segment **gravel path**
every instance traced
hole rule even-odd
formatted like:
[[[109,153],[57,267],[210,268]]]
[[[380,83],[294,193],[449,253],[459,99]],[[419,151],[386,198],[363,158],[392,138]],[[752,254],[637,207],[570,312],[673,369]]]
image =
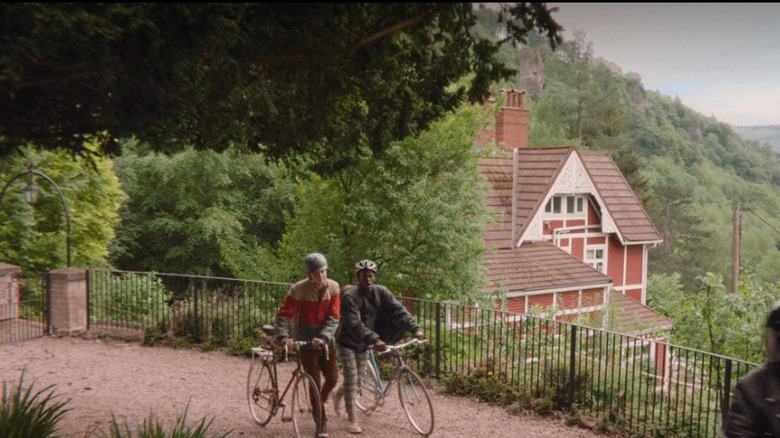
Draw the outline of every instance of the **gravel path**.
[[[70,401],[68,405],[71,409],[60,424],[60,432],[70,437],[103,436],[108,432],[113,412],[121,424],[127,423],[133,431],[152,415],[170,428],[173,421],[182,414],[189,403],[188,424],[194,424],[202,419],[214,419],[209,432],[222,433],[230,431],[229,437],[279,437],[292,436],[292,426],[276,417],[265,427],[256,426],[247,408],[245,384],[250,359],[225,355],[221,352],[203,352],[162,347],[144,347],[135,342],[109,341],[76,337],[65,338],[45,337],[13,344],[0,344],[0,378],[14,388],[23,372],[26,385],[34,383],[37,390],[53,384],[55,393]],[[435,410],[435,430],[431,438],[466,437],[565,437],[570,438],[605,437],[585,429],[565,426],[561,419],[539,417],[529,414],[517,416],[507,414],[504,409],[464,398],[434,392],[432,396]],[[417,437],[401,412],[397,398],[390,398],[378,412],[361,418],[365,437]],[[329,400],[327,408],[330,418],[330,437],[357,436],[346,433],[346,419],[335,416],[333,404]]]

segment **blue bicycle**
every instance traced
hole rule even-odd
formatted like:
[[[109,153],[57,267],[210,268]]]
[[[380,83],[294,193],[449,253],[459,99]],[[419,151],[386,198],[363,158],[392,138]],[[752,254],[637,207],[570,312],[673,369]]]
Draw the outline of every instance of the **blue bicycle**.
[[[391,392],[393,385],[397,383],[399,399],[402,407],[413,428],[421,435],[428,436],[434,431],[434,410],[427,390],[421,378],[405,363],[402,351],[406,347],[427,342],[427,340],[414,339],[408,342],[392,346],[378,354],[390,356],[395,362],[394,368],[390,377],[386,382],[382,379],[376,354],[373,348],[369,349],[367,362],[364,368],[363,374],[360,378],[356,404],[361,411],[370,414],[382,405]]]

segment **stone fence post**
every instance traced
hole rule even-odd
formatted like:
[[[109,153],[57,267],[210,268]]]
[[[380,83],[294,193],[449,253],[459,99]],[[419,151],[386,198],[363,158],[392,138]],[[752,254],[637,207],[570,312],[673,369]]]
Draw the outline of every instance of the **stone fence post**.
[[[18,277],[21,272],[21,268],[15,265],[4,263],[0,263],[0,321],[11,320],[18,318],[20,295]]]
[[[49,297],[50,317],[50,324],[54,335],[61,336],[72,336],[87,332],[87,270],[73,267],[53,270],[49,272],[49,283],[50,293]]]

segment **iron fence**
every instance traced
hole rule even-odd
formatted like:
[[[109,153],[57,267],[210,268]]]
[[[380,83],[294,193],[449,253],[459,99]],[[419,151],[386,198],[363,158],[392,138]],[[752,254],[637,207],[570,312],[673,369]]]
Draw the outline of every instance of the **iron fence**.
[[[258,338],[263,324],[273,323],[277,311],[290,285],[286,283],[279,283],[227,278],[129,271],[90,270],[88,277],[88,328],[97,328],[134,331],[153,330],[175,336],[190,336],[194,342],[199,343],[213,337],[225,342],[233,337]]]
[[[548,400],[555,409],[574,410],[583,415],[589,415],[631,431],[634,436],[716,436],[721,429],[729,398],[738,379],[754,368],[755,364],[644,338],[611,332],[578,324],[453,303],[397,297],[415,316],[431,343],[413,361],[419,372],[430,377],[485,375],[535,399]],[[92,328],[165,331],[176,336],[191,336],[195,343],[217,338],[224,342],[235,337],[256,339],[263,324],[272,323],[290,284],[208,277],[136,272],[91,270],[88,277],[89,301],[89,322]]]
[[[730,396],[738,379],[754,368],[757,364],[655,341],[571,323],[458,304],[398,297],[415,315],[433,345],[420,367],[422,372],[439,378],[455,374],[491,376],[491,382],[500,381],[529,397],[549,400],[556,409],[571,410],[603,420],[631,432],[633,436],[683,436],[710,437],[719,435],[727,409]]]
[[[20,273],[11,273],[0,279],[0,344],[22,341],[47,335],[50,331],[48,309],[48,271],[34,276],[24,276]]]

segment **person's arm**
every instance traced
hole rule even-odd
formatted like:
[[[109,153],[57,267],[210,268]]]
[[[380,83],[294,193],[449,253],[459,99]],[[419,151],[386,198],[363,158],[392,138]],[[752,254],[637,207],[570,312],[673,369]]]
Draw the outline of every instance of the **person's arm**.
[[[283,342],[289,336],[291,329],[291,320],[297,313],[301,305],[300,301],[293,297],[292,289],[285,298],[277,314],[275,322],[275,327],[276,331],[275,336],[275,341],[279,343]]]
[[[382,294],[381,301],[381,311],[386,315],[389,320],[393,321],[396,326],[408,332],[412,332],[417,339],[422,339],[423,335],[420,329],[420,327],[413,315],[401,304],[388,289],[384,288],[385,289],[380,289]]]
[[[338,327],[340,319],[341,296],[338,283],[334,285],[336,286],[331,288],[331,296],[326,315],[326,320],[320,332],[319,336],[325,343],[329,343],[333,338]]]

